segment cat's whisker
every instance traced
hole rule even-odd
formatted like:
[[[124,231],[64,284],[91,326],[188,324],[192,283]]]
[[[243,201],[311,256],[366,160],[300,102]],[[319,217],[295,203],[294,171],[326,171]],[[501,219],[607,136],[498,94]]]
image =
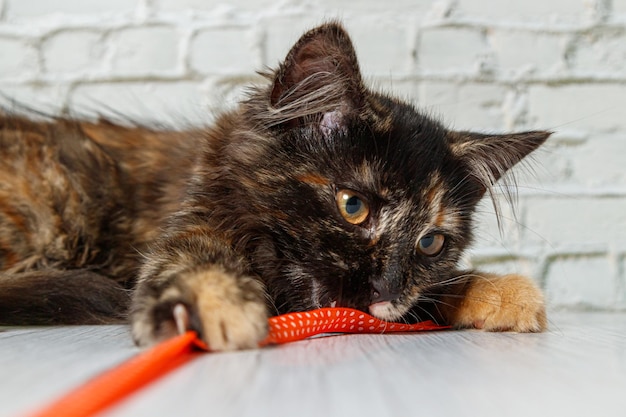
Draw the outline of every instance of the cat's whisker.
[[[503,305],[508,305],[520,307],[524,307],[524,304],[511,302],[512,301],[501,301],[495,302],[493,299],[464,294],[450,294],[442,293],[443,294],[432,293],[432,294],[428,293],[434,297],[446,297],[456,299],[467,299],[472,300],[491,305],[498,307],[500,307]]]
[[[413,307],[416,308],[417,308],[425,313],[432,321],[437,322],[436,318],[427,310],[418,304]],[[420,317],[416,315],[414,314],[416,313],[411,313],[412,317],[417,321],[420,321]]]
[[[444,301],[440,299],[427,296],[420,296],[419,301],[421,301],[430,302],[434,304],[435,308],[437,308],[439,314],[441,315],[441,313],[438,308],[438,305],[444,305],[451,308],[455,309],[459,307],[452,304],[444,302]],[[432,294],[433,296],[437,296],[439,294]]]
[[[437,322],[437,319],[432,314],[432,313],[427,310],[423,307],[418,304],[414,306],[413,310],[417,308],[424,312],[432,321]],[[409,314],[415,323],[422,321],[422,318],[415,313],[417,312],[413,311],[410,311]]]
[[[463,281],[467,278],[479,277],[481,276],[474,273],[465,273],[467,274],[457,275],[442,281],[438,282],[434,285],[435,288],[439,286],[455,284]]]
[[[525,224],[518,221],[517,218],[513,218],[501,215],[500,216],[504,219],[512,222],[522,229],[531,233],[556,252],[556,247],[547,239],[538,232]],[[477,208],[476,213],[489,214],[494,214],[491,212],[478,209]],[[483,233],[487,233],[484,230]]]
[[[279,309],[276,305],[274,298],[269,294],[265,291],[265,299],[266,305],[268,305],[270,309],[270,310],[274,312],[275,313],[271,315],[276,315],[280,314],[280,310]]]

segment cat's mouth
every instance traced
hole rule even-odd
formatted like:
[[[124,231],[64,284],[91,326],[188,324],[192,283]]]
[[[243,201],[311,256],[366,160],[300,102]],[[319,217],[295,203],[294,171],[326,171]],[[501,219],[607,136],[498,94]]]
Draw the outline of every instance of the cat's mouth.
[[[377,318],[382,320],[391,321],[398,320],[403,314],[398,307],[394,306],[391,301],[383,301],[374,303],[365,308],[356,308],[368,313]],[[322,307],[328,307],[332,308],[339,307],[345,307],[339,303],[338,300],[332,300],[326,304]]]
[[[393,321],[398,319],[403,315],[398,309],[391,301],[382,301],[371,304],[368,308],[370,314],[376,318],[388,321]]]

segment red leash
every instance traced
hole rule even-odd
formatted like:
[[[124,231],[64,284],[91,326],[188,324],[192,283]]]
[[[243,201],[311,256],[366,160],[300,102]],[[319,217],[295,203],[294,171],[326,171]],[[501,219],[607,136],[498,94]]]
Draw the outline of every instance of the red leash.
[[[190,331],[159,344],[139,354],[116,367],[101,374],[28,417],[85,417],[94,415],[117,403],[148,384],[199,355],[203,351],[211,350],[197,337],[195,332]],[[308,312],[294,313],[269,318],[269,336],[259,345],[281,344],[304,339],[316,335],[326,333],[384,333],[421,331],[445,329],[450,326],[439,326],[430,321],[413,324],[391,323],[380,320],[360,311],[346,308],[325,308]]]

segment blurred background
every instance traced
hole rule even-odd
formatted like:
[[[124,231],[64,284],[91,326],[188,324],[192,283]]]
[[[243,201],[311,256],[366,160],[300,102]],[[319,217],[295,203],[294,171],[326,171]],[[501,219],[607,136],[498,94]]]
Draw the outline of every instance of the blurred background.
[[[626,310],[626,0],[363,0],[359,1],[325,0],[0,0],[0,104],[11,109],[14,100],[49,113],[89,116],[114,112],[142,120],[155,120],[167,125],[208,124],[216,112],[234,105],[250,83],[263,82],[254,71],[276,66],[302,32],[328,19],[341,18],[353,38],[365,78],[372,87],[407,99],[451,128],[493,132],[544,128],[556,132],[545,147],[535,154],[534,161],[517,170],[518,189],[515,210],[504,203],[501,227],[497,224],[490,201],[481,204],[475,244],[467,263],[494,272],[516,272],[531,275],[545,289],[553,309]]]

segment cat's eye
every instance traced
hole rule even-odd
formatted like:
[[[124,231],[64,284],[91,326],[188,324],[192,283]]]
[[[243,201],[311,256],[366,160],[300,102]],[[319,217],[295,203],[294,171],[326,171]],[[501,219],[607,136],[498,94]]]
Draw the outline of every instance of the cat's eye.
[[[445,241],[445,237],[441,234],[429,234],[424,236],[419,240],[418,245],[418,251],[424,255],[432,257],[438,255],[442,251]]]
[[[349,190],[339,190],[336,194],[336,200],[340,213],[348,223],[357,225],[363,223],[368,218],[369,212],[369,207],[363,198],[356,192]]]

